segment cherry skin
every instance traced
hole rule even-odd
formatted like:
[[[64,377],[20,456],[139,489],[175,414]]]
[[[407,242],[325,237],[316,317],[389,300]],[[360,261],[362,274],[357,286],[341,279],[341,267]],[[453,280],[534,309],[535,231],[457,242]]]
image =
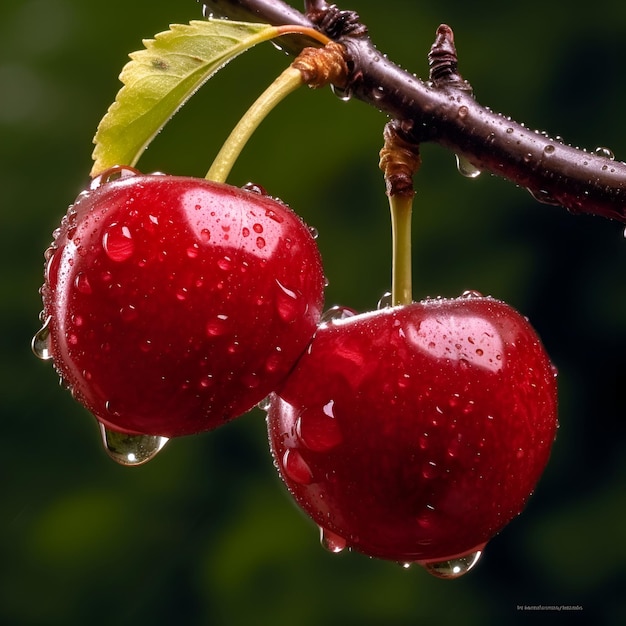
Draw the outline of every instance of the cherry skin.
[[[438,564],[448,561],[471,565],[477,559],[470,557],[522,510],[545,467],[557,427],[555,371],[538,337],[525,318],[507,305],[494,299],[471,294],[455,299],[437,299],[377,311],[321,324],[310,346],[268,406],[268,428],[271,451],[282,479],[301,508],[320,526],[332,551],[349,547],[371,556],[405,563]]]
[[[209,430],[251,409],[279,384],[312,338],[323,306],[324,277],[318,248],[308,227],[285,205],[252,188],[248,190],[188,177],[142,175],[129,168],[117,168],[96,179],[67,212],[48,252],[43,294],[47,354],[72,393],[102,424],[115,431],[172,437]]]

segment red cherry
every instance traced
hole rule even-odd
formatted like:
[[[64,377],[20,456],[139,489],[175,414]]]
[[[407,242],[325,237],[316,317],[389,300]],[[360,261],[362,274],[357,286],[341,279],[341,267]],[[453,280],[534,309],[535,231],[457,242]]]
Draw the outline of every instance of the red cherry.
[[[35,348],[43,358],[50,357],[73,394],[105,427],[124,432],[173,437],[211,429],[251,409],[280,383],[311,339],[321,314],[324,282],[320,256],[310,230],[287,206],[263,194],[194,178],[140,174],[128,168],[118,168],[95,180],[91,189],[82,193],[64,218],[47,255],[43,293],[45,329],[35,340]]]
[[[267,416],[271,449],[279,472],[297,502],[323,530],[326,545],[334,552],[346,546],[374,557],[424,565],[435,575],[453,577],[470,569],[487,541],[521,511],[546,465],[557,426],[555,371],[530,324],[508,305],[493,299],[470,294],[454,300],[431,300],[322,323],[308,349],[271,402]]]

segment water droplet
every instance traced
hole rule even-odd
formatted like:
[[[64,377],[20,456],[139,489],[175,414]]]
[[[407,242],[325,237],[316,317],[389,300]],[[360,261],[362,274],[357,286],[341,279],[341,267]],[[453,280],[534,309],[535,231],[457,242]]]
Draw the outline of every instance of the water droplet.
[[[335,85],[331,85],[331,89],[335,96],[337,96],[340,100],[345,102],[349,101],[352,97],[352,93],[350,89],[342,88]]]
[[[599,156],[604,157],[610,160],[614,160],[615,156],[612,150],[606,147],[600,146],[600,147],[595,148],[594,153]]]
[[[320,526],[320,541],[322,546],[328,551],[335,554],[342,552],[347,546],[347,542],[344,538],[333,532]]]
[[[209,229],[205,228],[200,231],[200,238],[203,243],[209,243],[211,238],[211,233]]]
[[[372,97],[375,101],[382,100],[385,95],[385,91],[383,87],[381,86],[376,86],[372,91]]]
[[[457,168],[460,174],[467,178],[474,179],[481,175],[481,170],[475,166],[468,160],[464,157],[457,154],[456,157],[456,162]]]
[[[353,309],[346,307],[337,305],[332,307],[323,313],[320,320],[320,323],[326,323],[338,320],[346,319],[354,316],[358,313]]]
[[[436,577],[444,579],[455,579],[469,572],[478,562],[482,553],[482,549],[470,552],[465,555],[448,560],[437,562],[420,563],[428,573]]]
[[[555,146],[552,144],[548,144],[544,149],[544,154],[549,155],[553,154],[555,151]]]
[[[256,241],[256,245],[258,249],[262,249],[265,247],[266,243],[265,239],[262,237],[257,237]]]
[[[31,347],[32,351],[37,358],[44,361],[52,359],[50,340],[50,328],[51,316],[48,316],[42,327],[34,336],[31,343]]]
[[[128,166],[114,166],[93,179],[89,186],[89,190],[94,190],[105,184],[116,180],[138,175],[141,173],[137,170]]]
[[[541,203],[551,205],[557,205],[559,204],[557,200],[555,200],[549,191],[541,189],[537,190],[531,189],[529,187],[528,191],[532,195],[534,199]]]
[[[461,450],[462,446],[462,436],[459,432],[456,437],[448,444],[447,454],[450,458],[454,458],[458,456]]]
[[[248,182],[241,188],[247,191],[261,195],[268,195],[267,191],[260,185],[252,182]]]
[[[138,317],[138,313],[137,308],[131,305],[121,307],[120,311],[120,315],[123,321],[128,322],[134,321]]]
[[[461,295],[462,298],[468,298],[466,299],[477,298],[482,298],[484,297],[482,293],[476,290],[465,290]]]
[[[202,389],[207,389],[213,386],[214,382],[213,377],[212,375],[206,375],[201,378],[199,382],[199,387]]]
[[[339,426],[334,415],[334,401],[330,400],[327,404],[322,407],[305,409],[299,417],[296,423],[296,432],[299,439],[306,448],[316,452],[322,452],[330,450],[340,444],[343,440],[343,436]]]
[[[313,475],[309,466],[298,451],[290,448],[285,451],[282,460],[282,465],[286,476],[290,479],[297,483],[306,485],[311,483],[313,479]]]
[[[463,105],[464,106],[459,107],[457,113],[460,118],[466,118],[469,112],[469,110],[467,106]]]
[[[228,322],[227,324],[228,316],[226,315],[219,315],[212,319],[207,322],[205,330],[206,330],[206,334],[210,337],[216,337],[225,334],[228,330]]]
[[[220,269],[224,271],[230,271],[232,267],[232,260],[229,256],[225,256],[218,260],[217,264]]]
[[[390,292],[385,292],[381,297],[378,302],[377,304],[377,308],[378,310],[390,307],[392,306],[392,293]]]
[[[276,303],[277,310],[280,317],[283,321],[288,323],[292,322],[297,318],[301,311],[301,303],[297,293],[283,285],[281,282],[276,279],[275,281],[279,289],[277,294]]]
[[[439,469],[437,465],[434,461],[429,461],[423,465],[422,470],[422,475],[424,479],[433,479],[439,475]]]
[[[84,295],[90,295],[92,292],[92,288],[89,280],[87,276],[83,272],[79,272],[76,276],[74,281],[74,285],[78,291]]]
[[[282,365],[283,359],[281,352],[281,348],[277,346],[276,352],[272,354],[266,359],[265,366],[265,370],[269,373],[273,373],[277,371],[280,367]]]
[[[197,243],[194,243],[192,246],[188,247],[186,252],[188,257],[188,258],[193,259],[197,258],[199,253],[199,247]]]
[[[308,230],[310,234],[313,239],[318,239],[319,235],[317,228],[309,226],[308,229]]]
[[[257,406],[259,409],[266,412],[270,410],[272,404],[273,394],[270,394],[258,403]]]
[[[108,257],[113,261],[118,262],[122,262],[130,258],[134,251],[134,244],[131,232],[127,226],[114,222],[106,230],[102,239],[102,245]]]
[[[153,459],[163,448],[168,441],[166,437],[147,435],[134,435],[118,432],[107,428],[104,424],[100,423],[102,439],[105,450],[109,457],[121,465],[128,466],[137,466],[145,463]]]

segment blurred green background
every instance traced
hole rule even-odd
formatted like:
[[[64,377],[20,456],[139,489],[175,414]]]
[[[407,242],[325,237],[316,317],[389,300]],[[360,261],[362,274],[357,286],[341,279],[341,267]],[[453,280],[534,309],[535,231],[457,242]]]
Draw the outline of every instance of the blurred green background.
[[[94,421],[59,387],[51,366],[35,360],[28,345],[38,326],[44,250],[67,207],[87,181],[94,129],[119,87],[117,76],[129,53],[169,24],[202,17],[195,0],[161,2],[110,0],[105,4],[68,0],[4,0],[0,6],[0,260],[1,264],[0,477],[0,623],[15,626],[140,624],[299,625],[519,624],[557,618],[554,623],[626,624],[626,428],[624,423],[626,371],[626,248],[622,225],[537,204],[526,192],[487,174],[470,181],[457,174],[453,156],[436,146],[424,146],[414,227],[414,297],[453,296],[472,288],[508,301],[533,321],[560,372],[561,426],[550,464],[527,510],[490,543],[477,569],[457,581],[436,580],[417,567],[410,570],[350,553],[331,555],[319,546],[316,529],[292,504],[274,472],[268,452],[262,414],[257,410],[213,433],[175,441],[152,463],[135,469],[119,467],[103,453]],[[616,0],[574,7],[569,3],[429,2],[353,0],[344,7],[359,10],[380,50],[422,77],[427,73],[426,54],[441,21],[454,27],[462,71],[482,103],[582,147],[610,146],[620,160],[626,158],[625,3]],[[359,102],[342,103],[329,92],[302,90],[280,106],[255,136],[230,178],[235,185],[254,180],[285,200],[318,230],[328,278],[327,302],[368,310],[389,287],[390,246],[387,203],[377,164],[384,116]],[[224,137],[248,105],[289,60],[267,43],[232,63],[196,95],[161,134],[139,164],[142,169],[203,176]],[[557,614],[520,611],[518,605],[582,605],[583,611]]]

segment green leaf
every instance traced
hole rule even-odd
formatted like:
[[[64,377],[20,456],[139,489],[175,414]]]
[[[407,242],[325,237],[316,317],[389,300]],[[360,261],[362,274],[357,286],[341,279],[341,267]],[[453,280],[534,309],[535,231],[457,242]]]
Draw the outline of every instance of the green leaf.
[[[131,61],[124,67],[120,75],[123,86],[99,125],[94,140],[92,177],[115,165],[127,165],[134,166],[147,146],[172,116],[193,94],[205,82],[228,62],[249,48],[276,35],[278,30],[270,25],[210,19],[206,21],[193,21],[186,25],[171,25],[170,30],[157,34],[154,39],[144,40],[145,49],[130,54]]]

